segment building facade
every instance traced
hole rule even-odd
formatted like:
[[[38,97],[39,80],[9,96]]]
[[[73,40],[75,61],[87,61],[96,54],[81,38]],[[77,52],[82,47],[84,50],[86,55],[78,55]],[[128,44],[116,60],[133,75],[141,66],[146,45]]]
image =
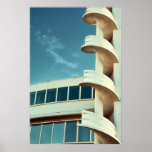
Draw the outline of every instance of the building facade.
[[[121,10],[117,8],[87,8],[85,13],[82,18],[85,23],[96,26],[96,35],[86,36],[85,41],[81,48],[82,51],[86,53],[96,53],[96,64],[95,71],[91,70],[85,70],[83,77],[64,79],[35,84],[30,86],[30,135],[30,140],[31,144],[65,143],[73,143],[117,144],[121,143]]]

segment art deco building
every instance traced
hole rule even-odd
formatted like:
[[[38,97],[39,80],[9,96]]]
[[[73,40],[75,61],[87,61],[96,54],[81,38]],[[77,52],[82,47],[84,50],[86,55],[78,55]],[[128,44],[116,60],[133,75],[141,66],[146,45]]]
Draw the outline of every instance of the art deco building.
[[[96,26],[96,35],[90,35],[85,37],[85,41],[81,48],[82,51],[86,53],[96,53],[96,64],[95,71],[91,70],[84,70],[84,77],[78,77],[51,81],[42,83],[34,84],[30,86],[30,123],[31,127],[30,132],[30,143],[33,144],[62,143],[74,143],[117,144],[121,143],[121,10],[117,8],[87,8],[85,13],[82,18],[85,23]]]

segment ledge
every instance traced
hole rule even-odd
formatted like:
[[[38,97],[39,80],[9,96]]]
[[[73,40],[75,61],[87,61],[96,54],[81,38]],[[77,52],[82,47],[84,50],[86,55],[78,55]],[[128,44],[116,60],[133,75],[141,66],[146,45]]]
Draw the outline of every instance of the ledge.
[[[89,53],[98,53],[101,58],[105,63],[111,61],[109,62],[117,63],[119,62],[114,50],[114,49],[111,43],[107,41],[107,40],[103,38],[104,39],[101,39],[94,35],[88,35],[90,36],[86,36],[85,40],[85,44],[81,46],[81,50],[84,52]],[[104,61],[107,59],[109,61]]]
[[[99,74],[96,72],[92,70],[85,70],[84,72],[84,76],[83,80],[79,85],[83,86],[87,86],[87,85],[91,86],[95,88],[101,89],[101,91],[104,91],[108,93],[106,94],[109,94],[112,99],[118,101],[120,100],[116,92],[115,91],[115,87],[113,82],[110,78],[103,74]]]
[[[83,16],[82,18],[85,23],[90,24],[99,24],[99,25],[101,28],[103,32],[104,38],[108,39],[109,40],[110,40],[112,36],[112,32],[113,30],[117,30],[118,28],[113,16],[111,12],[106,8],[88,8],[87,7],[86,12]]]
[[[81,111],[85,109],[90,109],[94,108],[94,99],[90,99],[92,100],[85,100],[69,101],[62,102],[60,103],[61,102],[47,104],[43,104],[38,106],[34,106],[30,107],[30,119],[40,118],[45,117],[58,116],[63,115],[67,115],[72,114],[70,115],[77,114],[81,114]]]
[[[96,92],[98,92],[98,97],[100,101],[101,102],[103,103],[103,107],[104,115],[105,116],[109,115],[112,111],[114,107],[114,102],[116,101],[120,101],[119,97],[115,91],[115,87],[113,82],[110,78],[103,74],[98,74],[97,72],[90,70],[85,70],[84,72],[84,76],[83,81],[78,85],[85,86],[89,86],[94,87]],[[96,97],[95,100],[96,102]]]
[[[84,110],[82,112],[82,123],[77,125],[81,126],[86,127],[93,130],[95,133],[100,134],[102,135],[97,137],[101,139],[98,139],[98,141],[102,141],[102,144],[120,144],[120,142],[117,137],[116,134],[116,129],[112,122],[107,119],[104,117],[98,114]]]

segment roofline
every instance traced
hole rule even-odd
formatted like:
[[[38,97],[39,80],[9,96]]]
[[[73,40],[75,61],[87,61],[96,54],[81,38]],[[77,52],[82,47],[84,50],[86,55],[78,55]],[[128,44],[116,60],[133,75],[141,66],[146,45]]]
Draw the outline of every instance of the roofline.
[[[69,79],[80,78],[84,77],[82,76],[78,77],[72,77],[60,79],[52,80],[44,81],[36,83],[30,84],[30,86],[41,84],[46,83],[57,81],[62,80],[64,80],[67,79],[65,80]]]

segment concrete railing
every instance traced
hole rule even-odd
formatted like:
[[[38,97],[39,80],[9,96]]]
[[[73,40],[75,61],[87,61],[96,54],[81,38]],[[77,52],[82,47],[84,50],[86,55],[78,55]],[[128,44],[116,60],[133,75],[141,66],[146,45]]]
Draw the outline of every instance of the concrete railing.
[[[106,116],[110,114],[113,110],[114,108],[114,104],[112,104],[116,101],[120,101],[120,100],[116,92],[115,91],[115,87],[113,82],[110,78],[103,74],[100,74],[94,71],[90,70],[85,70],[84,72],[84,76],[83,81],[78,85],[85,86],[89,86],[94,87],[99,100],[99,102],[103,104],[103,114]],[[95,99],[96,101],[96,96]]]
[[[101,92],[104,91],[104,93],[108,93],[104,95],[109,95],[111,98],[111,100],[119,101],[119,98],[116,92],[115,91],[115,87],[113,82],[110,78],[103,74],[99,74],[96,72],[92,70],[85,70],[84,72],[84,76],[83,80],[80,84],[80,85],[84,85],[91,86],[95,88],[99,88],[98,89],[100,88]]]
[[[93,130],[94,132],[98,134],[102,134],[102,135],[97,137],[99,138],[98,140],[99,142],[100,140],[101,144],[119,144],[120,142],[117,138],[116,133],[116,129],[113,123],[101,115],[97,114],[96,113],[84,110],[82,112],[82,123],[77,125],[81,126],[86,127]]]
[[[117,26],[115,22],[114,18],[111,12],[106,8],[87,8],[85,13],[82,18],[84,21],[85,22],[88,24],[96,24],[97,20],[103,20],[104,22],[108,22],[109,25],[110,23],[113,30],[117,30]]]
[[[82,45],[81,50],[87,53],[98,53],[102,55],[102,56],[106,56],[109,57],[109,60],[113,60],[114,63],[118,63],[119,62],[114,50],[114,49],[111,43],[107,41],[107,40],[103,38],[101,40],[98,36],[92,35],[88,35],[90,36],[86,36],[85,39],[85,43],[86,44]]]

